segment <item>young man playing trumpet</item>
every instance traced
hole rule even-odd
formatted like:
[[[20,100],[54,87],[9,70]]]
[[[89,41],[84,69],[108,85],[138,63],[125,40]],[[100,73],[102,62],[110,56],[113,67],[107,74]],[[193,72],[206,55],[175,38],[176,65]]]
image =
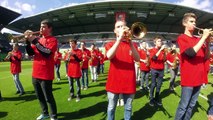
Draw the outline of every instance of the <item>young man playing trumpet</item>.
[[[33,62],[32,81],[35,91],[37,97],[39,101],[42,111],[41,115],[37,118],[37,120],[41,120],[46,119],[50,117],[51,119],[52,120],[57,120],[57,111],[56,104],[52,91],[52,84],[54,77],[54,55],[57,49],[57,39],[51,35],[53,26],[49,20],[43,20],[40,25],[40,33],[43,37],[39,38],[32,34],[32,31],[27,30],[25,33],[25,38],[27,39],[26,44],[27,42],[26,50],[29,55],[34,56]],[[49,104],[51,112],[50,116],[49,115],[47,102]]]
[[[106,85],[106,89],[108,98],[107,119],[110,120],[114,120],[115,114],[116,105],[119,98],[119,94],[123,94],[124,106],[124,118],[125,120],[129,120],[131,119],[132,109],[132,104],[136,90],[136,77],[135,72],[134,61],[135,61],[139,62],[140,58],[140,57],[136,49],[138,45],[134,44],[131,40],[129,41],[126,37],[125,39],[125,34],[128,30],[126,27],[126,22],[124,21],[118,20],[120,21],[116,21],[115,25],[114,32],[116,35],[116,40],[112,42],[110,42],[105,45],[106,53],[107,58],[110,60],[110,65],[108,77]]]
[[[201,37],[197,37],[193,35],[194,30],[196,25],[196,15],[193,13],[185,13],[182,20],[182,24],[185,28],[184,34],[179,35],[177,39],[177,42],[179,46],[180,50],[180,63],[181,83],[181,97],[176,113],[175,120],[189,120],[191,117],[192,111],[197,102],[198,96],[200,92],[200,89],[203,83],[207,84],[208,80],[207,79],[207,68],[206,64],[209,51],[208,43],[208,39],[211,29],[205,29],[203,30],[203,34]]]
[[[11,62],[10,67],[11,72],[13,76],[14,82],[17,90],[16,94],[19,94],[20,96],[24,94],[25,94],[24,90],[19,78],[19,74],[21,71],[21,65],[22,53],[17,49],[19,48],[18,44],[14,44],[13,46],[13,50],[10,52],[8,54],[5,59],[5,60],[9,60]]]
[[[165,46],[162,42],[162,38],[158,36],[154,38],[154,42],[155,46],[154,48],[150,50],[150,58],[151,78],[152,76],[151,80],[150,97],[150,103],[149,101],[150,106],[154,106],[154,104],[156,104],[160,106],[162,106],[162,103],[160,97],[160,90],[163,82],[164,70],[164,63],[166,59]],[[154,95],[154,90],[156,87],[155,96]]]

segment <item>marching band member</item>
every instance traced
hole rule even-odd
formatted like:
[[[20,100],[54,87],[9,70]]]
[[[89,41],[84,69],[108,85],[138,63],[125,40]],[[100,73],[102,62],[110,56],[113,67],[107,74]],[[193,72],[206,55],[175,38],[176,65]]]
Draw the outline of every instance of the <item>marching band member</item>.
[[[97,73],[98,59],[98,52],[95,48],[95,44],[93,44],[91,45],[91,49],[90,53],[91,57],[89,61],[90,68],[91,74],[92,83],[93,82],[97,82]]]
[[[10,70],[13,76],[14,82],[17,90],[16,94],[19,94],[20,96],[24,94],[25,94],[24,89],[21,82],[19,78],[19,73],[21,73],[21,65],[22,53],[17,49],[19,48],[18,44],[14,44],[13,46],[13,50],[10,52],[8,54],[5,59],[5,60],[9,60],[11,62],[10,66]]]
[[[140,66],[141,76],[140,87],[141,91],[143,89],[149,90],[149,80],[150,64],[150,59],[149,55],[150,55],[149,51],[147,49],[147,44],[146,42],[142,42],[141,45],[141,50],[139,51],[140,59]],[[145,83],[145,88],[144,85],[144,81]]]
[[[125,21],[118,20],[120,21],[116,21],[115,25],[114,32],[116,35],[116,41],[114,41],[110,42],[105,45],[106,53],[107,58],[110,60],[110,65],[108,77],[106,85],[107,96],[108,98],[107,119],[110,120],[114,120],[115,114],[116,105],[119,97],[119,93],[123,95],[124,104],[125,108],[124,113],[124,118],[125,120],[129,120],[131,119],[132,109],[132,104],[136,90],[136,77],[135,72],[134,61],[139,61],[140,59],[139,55],[136,49],[137,47],[138,46],[131,41],[127,41],[124,34],[127,29],[125,29],[126,25]]]
[[[80,63],[82,60],[82,52],[81,50],[77,48],[77,41],[71,39],[70,42],[70,47],[71,47],[68,58],[68,77],[70,88],[70,97],[68,99],[69,102],[72,98],[73,100],[74,94],[74,78],[76,81],[77,85],[77,89],[76,102],[79,102],[80,100],[81,91],[80,80],[81,74],[82,76],[81,71]]]
[[[176,76],[177,76],[179,63],[179,54],[177,53],[176,46],[177,45],[173,44],[172,43],[171,50],[167,55],[167,60],[166,62],[168,63],[170,70],[171,77],[170,78],[170,84],[169,88],[171,91],[175,90],[175,88],[174,84]]]
[[[54,59],[55,61],[55,66],[57,78],[58,82],[59,81],[61,80],[60,73],[60,67],[61,63],[62,55],[59,51],[59,47],[55,53]]]
[[[51,35],[53,26],[52,25],[52,23],[48,20],[43,20],[40,25],[40,34],[43,36],[40,38],[38,38],[32,34],[31,35],[32,32],[28,30],[25,33],[25,38],[27,39],[26,44],[27,42],[26,50],[28,54],[29,55],[34,56],[33,63],[32,79],[33,87],[34,85],[36,95],[40,103],[41,109],[42,109],[42,113],[38,118],[37,116],[37,120],[42,120],[51,117],[51,120],[57,120],[57,109],[55,100],[52,91],[52,84],[54,77],[54,55],[57,49],[57,39]],[[48,107],[47,103],[49,104],[51,112],[49,117]]]
[[[152,78],[151,80],[150,97],[150,103],[149,101],[150,106],[154,106],[155,103],[160,106],[162,106],[162,102],[160,98],[160,90],[163,82],[164,70],[164,63],[166,59],[165,46],[162,42],[162,38],[157,36],[157,37],[154,38],[154,42],[155,46],[151,51],[150,49],[150,62],[151,74]],[[154,98],[154,90],[156,87],[155,96]]]
[[[179,46],[180,50],[180,63],[181,83],[181,97],[176,113],[175,120],[189,120],[191,117],[192,111],[194,107],[196,104],[197,99],[200,92],[201,85],[204,83],[206,84],[208,82],[207,77],[207,71],[205,63],[208,62],[206,58],[208,54],[209,50],[208,45],[205,44],[206,40],[207,40],[210,33],[210,29],[205,29],[203,30],[203,34],[201,38],[194,36],[193,33],[195,28],[196,22],[196,15],[193,13],[185,13],[182,20],[182,24],[185,28],[184,34],[179,35],[177,39],[177,42]]]
[[[82,57],[82,63],[81,68],[82,74],[81,81],[82,79],[82,84],[81,88],[85,90],[89,89],[88,88],[89,81],[88,74],[89,61],[90,57],[91,57],[90,52],[85,46],[87,45],[85,45],[86,43],[85,42],[81,42]]]

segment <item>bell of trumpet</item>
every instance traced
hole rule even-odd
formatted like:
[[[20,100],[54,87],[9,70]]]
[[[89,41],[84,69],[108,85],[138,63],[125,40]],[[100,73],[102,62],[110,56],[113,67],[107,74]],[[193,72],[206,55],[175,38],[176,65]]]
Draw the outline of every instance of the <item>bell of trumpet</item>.
[[[147,27],[145,26],[146,25],[141,22],[136,22],[132,24],[131,29],[131,33],[134,38],[140,39],[144,37],[146,35],[147,31]]]

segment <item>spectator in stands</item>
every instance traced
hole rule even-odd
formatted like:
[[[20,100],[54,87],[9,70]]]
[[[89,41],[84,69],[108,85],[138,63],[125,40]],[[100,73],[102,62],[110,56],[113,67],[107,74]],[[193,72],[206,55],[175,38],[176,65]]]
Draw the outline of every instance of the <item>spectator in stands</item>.
[[[170,70],[171,77],[170,78],[170,84],[169,89],[172,91],[176,90],[175,89],[174,82],[175,84],[175,79],[178,73],[179,61],[179,54],[176,49],[176,45],[174,44],[171,45],[171,50],[167,55],[167,60],[166,62],[168,63]]]
[[[57,109],[55,100],[52,91],[52,84],[54,77],[54,55],[57,49],[57,39],[51,35],[53,26],[52,25],[52,23],[48,20],[43,20],[40,25],[40,33],[42,36],[41,38],[37,38],[36,36],[32,34],[32,31],[27,30],[25,33],[25,38],[27,39],[26,44],[27,42],[26,50],[28,54],[32,56],[34,55],[33,65],[32,80],[33,85],[35,89],[35,92],[40,103],[42,109],[42,113],[38,118],[37,116],[37,120],[41,120],[49,118],[49,115],[47,103],[49,104],[51,111],[51,115],[50,113],[51,120],[57,120]]]
[[[68,102],[69,101],[74,98],[74,78],[76,81],[77,89],[76,102],[79,102],[80,100],[81,91],[80,80],[81,74],[82,76],[81,71],[80,63],[82,60],[82,52],[81,50],[77,48],[77,41],[71,39],[70,42],[70,46],[71,48],[69,53],[68,54],[68,60],[67,58],[68,64],[68,77],[70,88],[70,97],[68,98]]]
[[[180,57],[181,87],[181,98],[176,112],[175,119],[176,120],[189,120],[191,117],[192,112],[197,100],[200,90],[202,84],[205,83],[205,84],[208,82],[207,77],[207,67],[205,63],[209,60],[206,59],[209,51],[208,42],[208,38],[210,33],[210,29],[205,29],[203,30],[203,34],[200,38],[193,35],[194,30],[196,25],[196,15],[193,13],[185,13],[182,20],[182,25],[185,27],[184,34],[179,35],[177,39],[177,42],[179,46],[180,50]]]
[[[140,89],[142,90],[144,89],[148,91],[149,89],[149,81],[150,65],[150,56],[149,56],[150,54],[148,50],[147,49],[147,44],[146,42],[142,42],[141,45],[141,50],[139,51],[140,59],[140,68],[141,74]]]
[[[94,43],[91,45],[91,49],[90,54],[91,52],[91,57],[89,61],[91,76],[92,82],[97,82],[97,73],[98,59],[98,52],[95,48],[95,44]]]
[[[110,65],[108,77],[106,85],[107,96],[108,98],[107,119],[110,120],[114,120],[115,114],[116,105],[119,98],[119,94],[123,94],[124,104],[124,118],[125,120],[129,120],[131,119],[132,109],[132,104],[136,90],[136,77],[135,72],[134,61],[139,61],[140,59],[139,55],[137,51],[137,45],[132,42],[131,39],[129,42],[128,40],[125,36],[126,30],[127,32],[126,22],[124,21],[116,21],[115,25],[114,32],[116,35],[116,40],[108,43],[105,45],[106,53],[107,58],[110,60]]]
[[[90,52],[85,46],[87,45],[85,45],[86,43],[85,42],[81,42],[82,57],[81,70],[82,74],[81,81],[82,79],[82,84],[81,88],[85,90],[89,89],[88,88],[88,83],[89,85],[88,78],[88,70],[89,64],[88,64],[90,57],[91,57]]]
[[[19,73],[21,73],[21,66],[22,54],[20,50],[19,51],[19,47],[18,44],[14,44],[13,46],[13,50],[10,52],[8,54],[5,59],[5,60],[9,60],[11,62],[10,67],[11,72],[13,76],[13,78],[16,88],[17,89],[16,94],[19,94],[20,96],[24,94],[25,94],[24,89],[21,82],[19,78]]]
[[[55,53],[54,59],[55,61],[55,66],[57,78],[58,82],[59,81],[61,80],[60,73],[60,67],[61,63],[62,55],[59,51],[59,47]]]
[[[159,36],[157,36],[154,38],[154,42],[155,46],[154,48],[150,50],[150,60],[151,76],[152,77],[151,80],[150,97],[150,103],[149,101],[150,106],[154,106],[154,104],[156,104],[160,106],[162,106],[162,102],[160,98],[160,90],[163,82],[164,70],[164,63],[166,60],[165,45],[163,45],[162,40],[163,39]],[[154,90],[155,92],[155,98],[154,95]],[[156,87],[156,91],[155,89]]]

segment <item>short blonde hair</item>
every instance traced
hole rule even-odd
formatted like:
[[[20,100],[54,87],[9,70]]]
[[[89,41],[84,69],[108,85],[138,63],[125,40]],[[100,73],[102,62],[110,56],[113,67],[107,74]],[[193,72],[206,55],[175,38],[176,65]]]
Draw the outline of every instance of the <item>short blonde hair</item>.
[[[197,16],[193,13],[185,13],[182,20],[182,24],[186,22],[187,22],[188,18],[192,17],[193,18],[197,19]]]
[[[155,44],[157,40],[160,39],[162,40],[162,37],[160,36],[156,36],[153,41],[154,41]]]

